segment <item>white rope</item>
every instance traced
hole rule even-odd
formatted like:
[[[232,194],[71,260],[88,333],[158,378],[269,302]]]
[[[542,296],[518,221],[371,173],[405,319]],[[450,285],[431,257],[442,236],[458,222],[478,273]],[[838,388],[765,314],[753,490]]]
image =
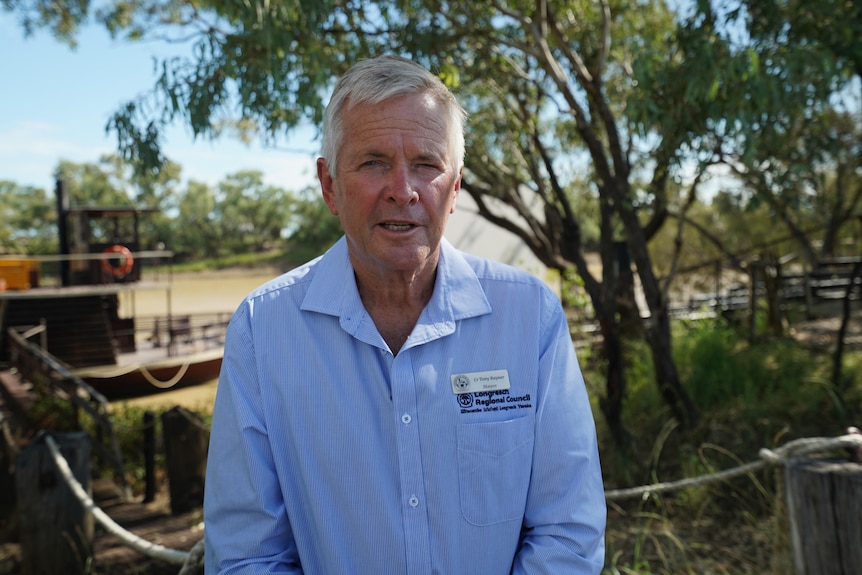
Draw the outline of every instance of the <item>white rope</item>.
[[[792,457],[839,448],[856,447],[862,447],[862,435],[852,434],[831,438],[803,438],[792,441],[779,448],[772,450],[764,448],[759,451],[760,460],[748,463],[737,467],[698,477],[631,488],[606,491],[606,500],[618,500],[639,497],[645,498],[652,494],[677,490],[726,480],[757,471],[770,465],[777,465]]]
[[[180,570],[179,575],[195,575],[203,564],[205,547],[205,540],[201,539],[196,543],[189,552],[187,559]]]
[[[68,464],[51,436],[47,435],[45,441],[53,457],[55,464],[68,485],[85,509],[91,513],[96,521],[111,534],[117,537],[128,546],[148,556],[174,564],[184,564],[190,553],[171,549],[150,542],[126,530],[107,515],[102,509],[97,506],[74,476]]]
[[[183,364],[178,372],[171,378],[165,381],[160,381],[151,374],[145,365],[140,365],[139,370],[148,382],[152,385],[160,389],[169,389],[178,383],[186,373],[190,366],[191,360],[188,360]]]
[[[840,448],[862,448],[862,434],[851,434],[832,438],[805,438],[794,440],[775,450],[761,449],[759,455],[761,460],[748,463],[734,468],[698,477],[625,489],[605,491],[607,500],[617,500],[635,497],[646,497],[652,494],[666,492],[726,480],[757,471],[770,465],[778,465],[793,457]],[[95,504],[74,476],[65,459],[50,436],[46,436],[46,443],[62,476],[82,504],[109,533],[117,537],[128,546],[148,556],[168,562],[183,565],[178,575],[191,575],[197,571],[203,563],[204,540],[198,541],[189,552],[173,550],[147,541],[127,531],[115,522]]]

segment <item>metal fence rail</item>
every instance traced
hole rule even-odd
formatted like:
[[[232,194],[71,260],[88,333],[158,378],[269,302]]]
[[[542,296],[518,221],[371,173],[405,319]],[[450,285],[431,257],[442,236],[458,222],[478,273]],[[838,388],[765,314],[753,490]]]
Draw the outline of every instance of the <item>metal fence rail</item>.
[[[39,335],[43,332],[38,326],[19,333],[19,328],[8,328],[7,333],[9,338],[11,359],[21,374],[35,386],[39,386],[43,395],[51,395],[62,394],[75,408],[76,421],[80,411],[90,417],[96,428],[96,441],[93,446],[95,454],[113,469],[116,478],[126,493],[130,491],[125,472],[122,454],[109,414],[108,401],[102,394],[71,372],[70,368],[40,346],[28,341],[28,337]]]

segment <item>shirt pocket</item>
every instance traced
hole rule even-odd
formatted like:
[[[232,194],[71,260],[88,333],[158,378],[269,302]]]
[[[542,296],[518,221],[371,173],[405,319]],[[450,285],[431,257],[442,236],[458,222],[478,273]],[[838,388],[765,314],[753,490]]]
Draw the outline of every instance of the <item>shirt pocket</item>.
[[[460,499],[462,515],[471,524],[481,526],[522,519],[531,475],[534,434],[533,416],[506,421],[460,424],[457,430]]]

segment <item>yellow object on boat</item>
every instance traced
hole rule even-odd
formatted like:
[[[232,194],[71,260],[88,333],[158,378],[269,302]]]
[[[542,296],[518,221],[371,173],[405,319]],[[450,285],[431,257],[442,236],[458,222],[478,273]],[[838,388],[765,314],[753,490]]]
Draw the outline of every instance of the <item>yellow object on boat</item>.
[[[0,285],[0,289],[15,290],[24,290],[38,286],[39,272],[39,268],[36,260],[24,259],[1,258],[0,261]]]

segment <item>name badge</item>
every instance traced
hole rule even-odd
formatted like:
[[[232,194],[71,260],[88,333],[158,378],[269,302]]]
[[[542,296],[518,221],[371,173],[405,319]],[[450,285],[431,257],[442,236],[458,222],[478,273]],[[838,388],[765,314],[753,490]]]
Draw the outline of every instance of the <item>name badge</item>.
[[[489,371],[455,374],[450,376],[453,392],[456,394],[473,393],[485,391],[492,391],[507,390],[511,387],[507,370],[493,370]]]

